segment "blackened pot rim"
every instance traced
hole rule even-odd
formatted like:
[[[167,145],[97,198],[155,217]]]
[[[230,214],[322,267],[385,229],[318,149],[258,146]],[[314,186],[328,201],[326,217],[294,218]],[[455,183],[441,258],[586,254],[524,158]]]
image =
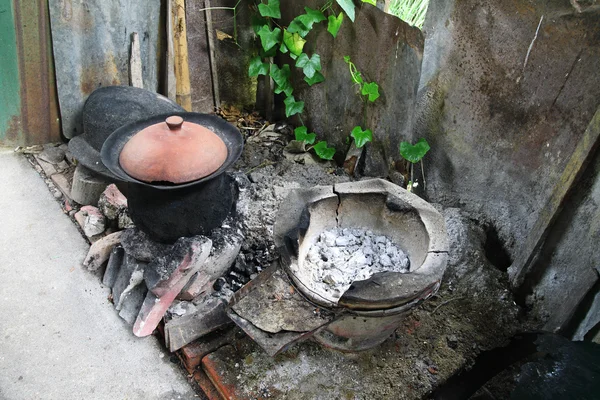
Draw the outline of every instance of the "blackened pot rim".
[[[213,115],[188,112],[173,112],[175,113],[162,114],[128,124],[115,130],[106,140],[101,149],[101,159],[105,166],[120,180],[160,190],[176,190],[197,185],[212,179],[226,171],[240,156],[243,150],[243,139],[241,134],[235,127],[219,117]],[[119,156],[126,143],[136,134],[146,127],[164,121],[168,116],[180,116],[186,121],[201,125],[212,131],[223,140],[226,145],[228,153],[225,162],[212,174],[197,180],[180,184],[159,185],[141,181],[130,176],[124,171],[119,162]]]

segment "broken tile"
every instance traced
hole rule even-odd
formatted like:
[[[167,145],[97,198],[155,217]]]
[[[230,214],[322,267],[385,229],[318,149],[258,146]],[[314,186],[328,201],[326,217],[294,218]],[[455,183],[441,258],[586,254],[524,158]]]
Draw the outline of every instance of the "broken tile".
[[[179,283],[183,276],[187,276],[186,285],[194,273],[189,273],[195,262],[200,262],[204,265],[209,256],[209,252],[203,253],[203,249],[210,251],[212,244],[211,240],[203,236],[190,237],[180,238],[173,246],[169,253],[165,255],[157,257],[149,264],[144,276],[148,289],[160,297],[170,291],[172,287]],[[197,258],[202,252],[202,261]]]
[[[154,289],[161,296],[159,297],[149,290],[140,311],[133,328],[133,332],[136,336],[141,337],[150,335],[154,330],[175,298],[193,275],[203,266],[210,253],[212,243],[210,239],[201,236],[197,236],[192,238],[187,238],[188,248],[178,248],[168,259],[168,263],[179,259],[179,264],[172,270],[171,265],[169,267],[173,272],[169,275],[163,274],[162,271],[153,271],[150,281],[154,284],[151,288],[146,279],[146,283],[149,289]]]
[[[38,155],[35,155],[35,158],[38,163],[39,164],[46,175],[48,177],[52,176],[53,174],[57,173],[56,167],[52,164],[40,159]]]
[[[144,268],[146,267],[146,263],[140,262],[134,258],[126,254],[112,289],[113,302],[117,310],[121,310],[124,300],[129,293],[134,290],[134,288],[143,282]]]
[[[229,329],[225,331],[220,330],[205,336],[200,340],[194,342],[184,346],[179,354],[186,369],[189,373],[193,373],[201,363],[203,357],[226,344],[233,342],[236,330]]]
[[[211,253],[202,270],[195,274],[177,298],[185,300],[191,300],[200,295],[212,292],[212,288],[215,280],[223,275],[231,267],[240,251],[242,239],[240,235],[232,235],[217,247],[213,247]]]
[[[196,304],[197,310],[193,313],[182,316],[178,318],[174,318],[165,324],[165,342],[170,351],[174,352],[187,344],[203,336],[232,323],[226,312],[227,302],[223,299],[208,295],[202,304]]]
[[[115,184],[110,184],[104,191],[100,196],[98,203],[98,207],[106,217],[111,220],[114,220],[118,218],[120,213],[127,208],[127,200],[125,196],[121,193]]]
[[[91,271],[97,271],[108,259],[113,247],[120,243],[121,239],[122,231],[119,231],[106,236],[92,244],[88,253],[83,263],[84,267]]]
[[[54,174],[50,177],[52,181],[55,185],[63,194],[68,200],[72,200],[72,197],[71,186],[68,179],[65,175],[59,173],[55,173],[57,174]]]
[[[104,274],[102,283],[106,286],[112,288],[115,282],[124,258],[124,249],[120,246],[115,246],[112,250],[110,254],[109,260]]]
[[[118,315],[125,320],[129,325],[133,325],[138,315],[145,298],[148,291],[143,281],[142,281],[130,291],[122,296],[121,303],[121,309]]]

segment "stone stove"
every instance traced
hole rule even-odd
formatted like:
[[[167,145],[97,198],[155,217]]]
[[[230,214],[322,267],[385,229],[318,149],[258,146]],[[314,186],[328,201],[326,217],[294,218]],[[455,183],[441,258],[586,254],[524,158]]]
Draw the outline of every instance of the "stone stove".
[[[281,352],[293,343],[311,337],[328,347],[350,352],[368,349],[379,344],[392,334],[410,310],[436,293],[440,285],[447,261],[448,247],[444,220],[440,213],[425,201],[395,185],[383,180],[373,180],[296,190],[282,205],[275,226],[275,241],[281,256],[280,262],[235,295],[229,314],[231,318],[271,355]],[[412,266],[410,272],[402,273],[389,271],[375,273],[367,279],[356,281],[340,296],[334,297],[311,284],[314,273],[306,259],[310,249],[323,233],[334,228],[367,230],[392,238],[409,256]]]

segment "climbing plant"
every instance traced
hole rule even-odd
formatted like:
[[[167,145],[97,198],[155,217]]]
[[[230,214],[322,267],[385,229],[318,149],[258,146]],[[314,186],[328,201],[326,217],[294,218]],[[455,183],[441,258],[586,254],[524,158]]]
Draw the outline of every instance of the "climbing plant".
[[[277,53],[288,54],[293,61],[293,67],[301,69],[306,83],[311,86],[323,82],[326,77],[322,74],[321,58],[317,53],[309,54],[304,51],[307,35],[318,24],[326,22],[328,31],[335,39],[344,20],[344,13],[353,23],[355,18],[355,3],[351,0],[335,0],[335,2],[344,10],[336,15],[332,8],[334,0],[328,0],[318,9],[304,7],[304,13],[295,17],[286,27],[281,25],[280,0],[268,0],[255,3],[257,12],[252,19],[252,26],[260,41],[259,53],[251,59],[248,72],[250,77],[267,76],[274,81],[274,93],[285,95],[284,105],[286,117],[298,115],[302,126],[295,129],[295,139],[309,146],[307,150],[312,149],[322,159],[331,160],[337,150],[323,140],[316,143],[316,133],[309,133],[301,117],[305,103],[294,96],[294,89],[290,80],[292,66],[286,63],[280,67],[273,63],[272,59]],[[349,57],[344,57],[350,68],[353,81],[358,85],[361,95],[365,97],[365,102],[374,102],[379,96],[379,86],[373,82],[366,82]],[[350,134],[358,148],[372,140],[372,131],[356,125]],[[376,6],[376,0],[362,0],[362,1]]]
[[[400,155],[410,163],[410,168],[411,178],[407,186],[407,191],[413,191],[411,189],[417,185],[414,180],[414,164],[421,162],[421,168],[423,179],[423,183],[425,187],[425,183],[424,170],[422,160],[426,153],[430,150],[430,146],[426,139],[422,138],[414,145],[408,142],[401,142],[399,146]]]

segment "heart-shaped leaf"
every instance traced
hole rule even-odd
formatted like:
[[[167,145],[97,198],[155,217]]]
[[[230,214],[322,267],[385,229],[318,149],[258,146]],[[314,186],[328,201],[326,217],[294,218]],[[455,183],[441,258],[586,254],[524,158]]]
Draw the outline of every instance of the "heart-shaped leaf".
[[[309,30],[312,29],[314,23],[318,23],[327,19],[321,11],[312,9],[308,7],[305,7],[306,14],[302,14],[296,18],[305,25]]]
[[[291,21],[287,29],[288,32],[293,33],[298,33],[303,39],[306,35],[307,36],[310,31],[310,29],[305,26],[298,18],[295,18],[295,19]]]
[[[334,155],[335,155],[336,149],[333,147],[328,147],[328,145],[326,141],[320,141],[312,147],[314,149],[316,154],[322,159],[327,160],[332,160]]]
[[[274,92],[277,94],[284,93],[289,96],[293,93],[293,88],[289,79],[291,72],[289,65],[285,63],[280,69],[276,64],[271,64],[269,74],[275,83],[276,84]]]
[[[272,32],[266,24],[259,30],[257,34],[260,38],[263,49],[266,52],[273,48],[276,45],[281,42],[282,32],[280,28],[275,28]]]
[[[294,97],[295,96],[289,96],[284,100],[286,117],[290,118],[289,117],[296,114],[302,113],[302,112],[304,108],[304,102],[302,101],[296,101]]]
[[[333,15],[332,15],[328,17],[328,27],[327,29],[330,34],[335,38],[337,35],[342,23],[343,19],[343,14],[341,11],[338,16],[337,18]]]
[[[266,17],[277,18],[275,19],[281,18],[280,5],[280,0],[268,0],[267,4],[262,3],[258,5],[259,12],[261,16]]]
[[[325,77],[319,72],[315,72],[314,76],[311,78],[309,78],[305,76],[304,79],[308,84],[310,86],[324,81],[325,79]]]
[[[291,33],[284,29],[283,39],[284,43],[291,53],[298,56],[302,54],[302,50],[306,41],[297,33]]]
[[[308,144],[313,144],[316,139],[316,134],[314,133],[307,133],[308,130],[306,126],[299,126],[301,127],[297,127],[294,131],[296,141],[302,141]]]
[[[362,86],[361,93],[363,95],[367,95],[370,102],[374,102],[378,97],[380,97],[378,84],[374,82],[368,82],[370,83],[366,83]]]
[[[414,146],[408,142],[400,142],[400,155],[407,160],[412,163],[418,163],[431,148],[425,138],[421,138]]]
[[[269,64],[267,63],[262,62],[262,60],[260,56],[256,56],[252,58],[251,59],[249,65],[249,71],[248,73],[250,77],[255,77],[261,75],[267,75],[269,72]]]
[[[306,53],[301,53],[298,58],[295,65],[303,69],[305,76],[309,78],[313,78],[316,72],[321,70],[320,56],[318,54],[314,54],[310,59]]]
[[[355,126],[352,131],[351,135],[354,139],[356,147],[359,148],[363,147],[367,142],[371,142],[372,140],[372,131],[368,129],[364,130],[363,131],[361,126]]]
[[[353,0],[336,0],[336,1],[348,16],[352,22],[354,22],[355,16],[355,6],[353,2]]]

